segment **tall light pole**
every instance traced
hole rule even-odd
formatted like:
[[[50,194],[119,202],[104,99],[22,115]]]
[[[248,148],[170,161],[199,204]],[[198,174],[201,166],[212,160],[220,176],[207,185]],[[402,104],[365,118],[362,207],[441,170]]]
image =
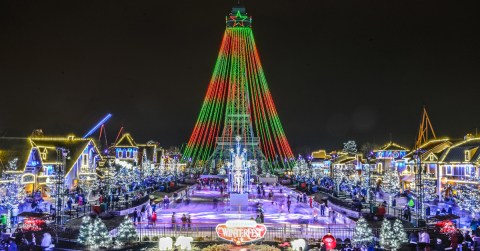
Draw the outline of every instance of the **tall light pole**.
[[[62,198],[64,181],[64,175],[66,164],[66,160],[68,156],[69,152],[69,150],[65,148],[58,148],[56,149],[57,153],[57,163],[55,172],[56,180],[56,207],[55,205],[56,211],[56,217],[55,224],[58,226],[62,224],[63,224],[62,216],[63,206],[63,202]]]
[[[425,213],[423,208],[424,200],[424,185],[422,179],[423,167],[421,161],[421,149],[416,148],[416,153],[414,157],[415,157],[415,161],[417,166],[417,171],[415,175],[415,182],[417,197],[416,210],[417,208],[417,226],[420,227],[425,225],[424,217],[424,213]]]

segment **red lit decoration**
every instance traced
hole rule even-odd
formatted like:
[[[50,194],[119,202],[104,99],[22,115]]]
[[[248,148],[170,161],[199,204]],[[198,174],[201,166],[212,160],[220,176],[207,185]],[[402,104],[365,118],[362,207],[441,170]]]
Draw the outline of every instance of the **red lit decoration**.
[[[41,231],[46,225],[46,224],[45,220],[29,217],[30,218],[25,218],[23,224],[22,229],[25,231]]]
[[[331,234],[329,233],[323,237],[322,240],[322,241],[325,245],[327,250],[331,250],[335,248],[336,246],[336,240],[334,236]]]
[[[453,223],[450,221],[447,220],[443,221],[437,222],[435,226],[439,228],[440,228],[440,233],[447,234],[455,233],[457,230]]]

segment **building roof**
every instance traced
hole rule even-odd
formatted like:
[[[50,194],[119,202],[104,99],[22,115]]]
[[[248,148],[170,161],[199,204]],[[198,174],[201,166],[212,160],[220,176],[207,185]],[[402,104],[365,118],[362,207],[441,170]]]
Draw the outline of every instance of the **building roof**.
[[[465,162],[465,151],[470,151],[472,155],[469,162],[478,162],[480,159],[480,151],[477,150],[480,146],[480,138],[472,138],[470,139],[464,140],[458,143],[453,145],[447,150],[443,154],[440,159],[441,162]]]
[[[66,161],[66,168],[65,173],[68,173],[73,167],[75,163],[79,158],[83,152],[86,147],[91,143],[95,146],[94,142],[90,139],[76,138],[72,136],[67,137],[47,137],[31,138],[33,145],[38,148],[40,153],[44,153],[46,150],[46,158],[42,160],[44,164],[54,164],[61,163],[61,161],[57,160],[57,155],[56,148],[64,148],[69,150],[69,157]]]
[[[374,150],[374,152],[379,151],[408,151],[409,149],[393,142],[391,140],[390,142],[386,144],[378,149]]]
[[[133,139],[129,133],[126,133],[122,135],[122,136],[115,145],[115,147],[137,147],[137,144]]]
[[[419,150],[421,153],[422,158],[425,158],[432,153],[436,155],[441,155],[442,152],[452,145],[452,144],[451,140],[447,138],[442,138],[444,139],[438,139],[430,140],[424,144],[420,146]],[[417,149],[414,149],[408,153],[405,157],[406,158],[413,158],[413,156],[417,154]]]
[[[8,168],[8,163],[16,158],[18,159],[16,167],[16,171],[24,171],[30,155],[32,147],[31,141],[27,138],[0,137],[0,172]]]
[[[328,159],[330,158],[329,154],[328,156],[325,150],[317,150],[319,151],[312,152],[311,156],[312,156],[313,159]]]

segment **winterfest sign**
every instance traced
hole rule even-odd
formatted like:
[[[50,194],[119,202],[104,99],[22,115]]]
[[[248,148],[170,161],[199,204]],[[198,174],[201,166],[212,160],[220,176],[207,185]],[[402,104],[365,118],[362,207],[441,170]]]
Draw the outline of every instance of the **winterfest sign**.
[[[237,245],[240,245],[244,243],[253,242],[263,238],[265,236],[267,229],[265,225],[256,223],[254,220],[229,220],[224,224],[220,224],[216,226],[216,232],[219,238],[228,241],[232,242]]]

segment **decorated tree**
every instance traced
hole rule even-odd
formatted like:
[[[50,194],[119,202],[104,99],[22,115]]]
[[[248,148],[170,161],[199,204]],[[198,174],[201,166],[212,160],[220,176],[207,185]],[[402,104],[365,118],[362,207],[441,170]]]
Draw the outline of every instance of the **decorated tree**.
[[[80,227],[78,239],[77,238],[78,243],[85,246],[89,246],[93,245],[92,230],[91,228],[93,227],[91,218],[88,216],[86,216],[82,218],[82,223]]]
[[[137,232],[131,220],[126,216],[123,222],[120,224],[116,240],[122,245],[124,245],[136,241],[138,238]]]
[[[343,152],[350,154],[356,154],[357,152],[357,146],[355,142],[356,141],[351,140],[345,143],[344,144]]]
[[[372,231],[372,230],[368,225],[366,220],[362,217],[357,222],[354,231],[352,240],[352,244],[353,244],[358,247],[363,247],[367,246],[373,242],[373,238],[374,238]]]
[[[392,231],[392,226],[390,222],[385,218],[384,218],[381,229],[380,234],[380,246],[385,249],[389,249],[389,250],[393,249],[393,245],[395,238],[394,234],[395,235]]]
[[[396,219],[393,224],[392,233],[393,231],[394,237],[392,241],[392,246],[395,250],[400,248],[402,244],[407,242],[408,240],[407,235],[405,231],[401,221],[398,219]]]
[[[480,191],[478,188],[471,185],[465,184],[460,184],[455,187],[457,194],[457,204],[461,210],[464,210],[471,213],[473,215],[480,213]]]
[[[396,169],[387,168],[383,176],[382,183],[382,189],[384,192],[389,194],[389,198],[390,204],[391,206],[393,196],[397,194],[400,190],[400,179],[399,174],[396,170]]]
[[[96,249],[103,247],[108,248],[112,243],[112,239],[110,235],[109,234],[108,230],[103,222],[100,218],[97,218],[93,220],[93,225],[91,228],[91,236],[93,244],[92,243],[91,248]]]

